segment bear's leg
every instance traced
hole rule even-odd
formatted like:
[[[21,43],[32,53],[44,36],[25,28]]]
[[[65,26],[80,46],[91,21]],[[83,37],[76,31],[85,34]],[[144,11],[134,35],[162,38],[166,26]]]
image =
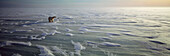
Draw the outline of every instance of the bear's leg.
[[[52,17],[51,21],[52,23],[54,19]]]

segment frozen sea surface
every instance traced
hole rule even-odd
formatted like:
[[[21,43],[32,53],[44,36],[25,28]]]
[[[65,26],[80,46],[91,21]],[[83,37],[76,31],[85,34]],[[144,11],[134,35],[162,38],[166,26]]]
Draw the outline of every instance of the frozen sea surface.
[[[170,56],[170,8],[168,7],[123,7],[119,8],[0,8],[0,56]],[[56,18],[54,23],[49,23],[47,17],[52,16],[60,17],[59,22]]]

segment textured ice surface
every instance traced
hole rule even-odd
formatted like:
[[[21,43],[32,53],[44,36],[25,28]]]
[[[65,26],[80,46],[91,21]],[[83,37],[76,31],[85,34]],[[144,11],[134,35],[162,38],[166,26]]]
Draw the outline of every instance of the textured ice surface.
[[[120,34],[111,33],[107,33],[107,35],[111,37],[114,36],[120,36]]]
[[[85,41],[86,45],[91,46],[93,48],[97,48],[98,47],[98,43],[91,41]]]
[[[71,43],[74,45],[75,53],[76,54],[80,56],[81,54],[81,50],[83,50],[87,48],[83,46],[81,46],[83,45],[78,42],[76,44],[75,42],[71,40]]]
[[[68,28],[66,28],[66,29],[67,32],[74,31]]]
[[[52,49],[53,53],[58,53],[63,55],[66,56],[68,55],[65,50],[63,50],[56,46],[51,46],[51,51]]]
[[[102,37],[98,39],[105,41],[106,40],[112,40],[112,38],[106,37]]]
[[[71,40],[71,42],[74,46],[74,49],[76,50],[80,50],[87,49],[78,42],[76,44],[75,42]]]
[[[14,54],[11,56],[23,56],[21,55],[17,53],[18,54]]]
[[[79,31],[90,31],[86,28],[81,27],[80,29],[79,27]]]
[[[92,24],[87,27],[92,27],[105,28],[110,28],[115,26],[113,25],[101,24]]]
[[[23,42],[11,41],[6,41],[1,43],[0,42],[0,47],[11,45],[20,45],[27,46],[31,46],[33,44],[30,42]]]
[[[42,23],[39,25],[48,25],[46,26],[50,25],[53,26],[51,25],[56,26],[54,25],[58,26],[63,25],[55,22],[53,23]]]
[[[90,41],[86,41],[87,44],[98,44],[96,42]]]
[[[102,45],[112,47],[120,47],[121,45],[117,43],[104,42],[99,44]]]
[[[33,30],[31,30],[15,30],[12,32],[29,32]]]
[[[85,56],[119,56],[169,56],[170,51],[169,50],[170,46],[169,41],[170,33],[170,12],[169,14],[170,8],[166,7],[132,7],[126,8],[122,7],[120,8],[9,8],[0,8],[0,43],[1,49],[0,53],[4,55],[9,56],[7,53],[10,53],[10,55],[17,53],[21,54],[24,56],[34,56],[32,55],[38,56],[39,52],[39,48],[35,47],[35,45],[42,45],[47,47],[42,47],[45,54],[41,53],[43,55],[53,55],[57,56],[58,54],[62,56],[63,54],[60,53],[67,53],[67,55],[74,56],[78,55]],[[58,19],[54,19],[54,22],[50,23],[48,21],[48,17],[50,16],[55,16],[60,18],[58,23]],[[23,42],[25,43],[13,43],[13,45],[10,44],[12,43],[4,43],[8,41]],[[70,44],[70,40],[75,40],[74,45]],[[27,42],[31,42],[32,46],[29,46]],[[56,46],[58,47],[53,47],[53,51],[51,46]],[[85,49],[82,47],[86,47],[86,50],[82,50]],[[61,52],[57,51],[59,50],[63,50]],[[122,46],[120,47],[114,47],[116,46]],[[42,40],[40,41],[35,41],[37,40]],[[21,47],[17,45],[22,45]],[[68,38],[66,37],[71,37],[72,38]],[[12,51],[15,50],[15,52]],[[10,46],[5,46],[8,45]],[[29,53],[30,55],[27,54]]]
[[[39,35],[31,35],[33,36],[29,36],[28,39],[33,40],[42,40],[46,38],[46,37],[42,35],[43,36]]]
[[[70,56],[74,56],[74,52],[70,52],[69,55]]]
[[[90,30],[85,27],[81,27],[80,29],[79,27],[79,31],[88,32],[96,32],[100,33],[101,31]]]
[[[35,46],[40,49],[40,52],[39,56],[56,56],[45,46],[39,45]]]
[[[11,45],[11,43],[3,42],[1,42],[0,45],[0,47]]]
[[[61,33],[55,30],[54,31],[47,33],[45,33],[47,32],[40,34],[44,36],[49,35],[54,35],[59,33]]]
[[[79,32],[80,34],[84,34],[86,32]]]
[[[75,35],[71,33],[67,33],[64,35],[69,36],[73,36]]]
[[[64,16],[60,17],[63,19],[73,19],[73,17],[71,16],[66,15]]]
[[[11,41],[7,41],[7,43],[11,43],[13,45],[22,45],[27,46],[31,46],[33,44],[30,42],[19,42]]]

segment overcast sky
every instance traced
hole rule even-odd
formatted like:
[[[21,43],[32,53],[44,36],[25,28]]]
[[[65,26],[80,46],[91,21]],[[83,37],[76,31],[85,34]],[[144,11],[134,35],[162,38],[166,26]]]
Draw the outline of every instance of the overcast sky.
[[[0,7],[55,7],[53,8],[60,7],[130,7],[128,6],[133,7],[170,7],[170,0],[0,0]]]

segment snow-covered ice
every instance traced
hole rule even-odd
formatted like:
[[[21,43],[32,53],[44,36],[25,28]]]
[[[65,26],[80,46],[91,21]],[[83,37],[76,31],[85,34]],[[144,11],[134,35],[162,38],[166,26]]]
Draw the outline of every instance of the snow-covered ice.
[[[32,43],[30,42],[24,42],[12,41],[6,41],[1,43],[0,42],[0,47],[13,45],[19,45],[28,46],[32,46]]]
[[[7,51],[11,55],[15,53],[18,53],[23,55],[21,56],[26,56],[30,53],[30,56],[36,55],[34,56],[55,56],[59,55],[70,56],[74,56],[78,55],[85,56],[121,56],[125,54],[127,55],[125,56],[168,56],[169,50],[170,34],[169,35],[170,25],[170,18],[169,20],[170,13],[169,15],[170,8],[166,7],[129,7],[123,7],[119,8],[115,7],[116,8],[9,8],[0,8],[0,41],[1,55],[5,55],[8,56]],[[54,22],[50,23],[48,21],[48,17],[50,16],[54,16],[58,17],[54,19]],[[16,50],[14,51],[9,51],[5,49]],[[39,46],[35,47],[37,46],[35,45],[41,45]],[[66,38],[66,37],[70,37],[71,38]],[[37,40],[41,40],[42,41],[37,41]],[[70,41],[70,40],[74,40],[75,41]],[[27,52],[28,53],[23,53],[23,52]],[[58,22],[58,18],[59,16],[59,20]],[[40,49],[40,51],[37,50]],[[157,51],[162,51],[160,52]]]
[[[73,36],[75,35],[71,33],[67,33],[64,35],[69,36]]]
[[[75,42],[71,40],[71,43],[74,45],[75,53],[76,54],[80,56],[81,54],[81,50],[83,50],[87,48],[83,46],[81,46],[83,45],[78,42],[76,44]]]
[[[67,28],[66,29],[65,31],[69,32],[74,30]]]
[[[36,47],[40,49],[40,52],[39,56],[56,56],[50,51],[52,50],[50,50],[45,46],[40,45],[36,45]]]
[[[99,43],[101,45],[112,47],[120,47],[121,45],[117,43],[105,42]]]
[[[51,51],[52,49],[53,53],[58,53],[63,55],[66,56],[68,55],[65,50],[63,50],[56,46],[51,46]]]
[[[17,53],[12,55],[13,56],[23,56]]]

